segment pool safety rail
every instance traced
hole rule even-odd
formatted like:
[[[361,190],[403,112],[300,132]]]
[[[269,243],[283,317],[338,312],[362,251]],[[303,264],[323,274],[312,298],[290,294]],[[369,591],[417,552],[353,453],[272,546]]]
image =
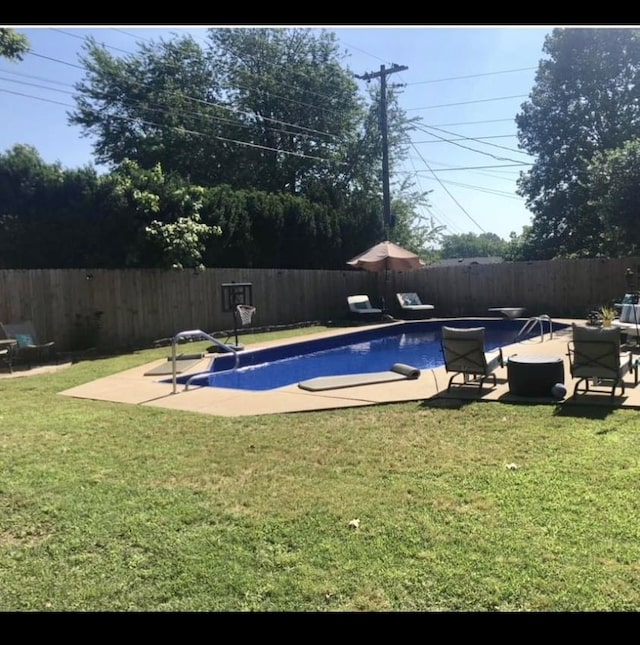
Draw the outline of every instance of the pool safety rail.
[[[239,356],[238,352],[234,347],[227,345],[210,335],[199,329],[189,330],[180,332],[173,337],[172,342],[172,384],[173,388],[172,392],[174,395],[177,391],[176,346],[179,339],[184,338],[203,338],[211,341],[225,350],[235,354],[235,362],[232,370],[237,369],[239,362]],[[187,381],[184,389],[187,390],[192,379],[203,374],[204,373],[193,374]]]
[[[539,326],[540,332],[540,342],[544,342],[544,323],[548,321],[549,329],[549,338],[552,339],[553,335],[552,321],[549,315],[543,313],[542,315],[530,317],[524,324],[516,336],[514,342],[522,339],[525,335],[533,330],[537,326]]]

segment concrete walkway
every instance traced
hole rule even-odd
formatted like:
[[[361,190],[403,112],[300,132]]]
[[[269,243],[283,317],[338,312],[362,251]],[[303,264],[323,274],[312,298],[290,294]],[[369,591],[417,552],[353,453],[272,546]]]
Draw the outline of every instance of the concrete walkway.
[[[268,391],[256,392],[207,387],[192,387],[187,391],[179,384],[175,394],[171,382],[161,382],[159,377],[143,376],[147,371],[167,360],[162,359],[61,392],[66,396],[182,410],[220,416],[234,417],[333,409],[412,401],[434,401],[438,399],[469,400],[560,404],[552,397],[533,398],[513,395],[509,391],[506,366],[496,370],[497,386],[492,388],[490,378],[481,392],[476,384],[454,387],[447,393],[447,385],[451,375],[442,368],[422,370],[418,379],[321,391],[305,391],[296,384]],[[615,397],[609,397],[610,388],[596,388],[589,394],[570,399],[575,381],[570,377],[567,344],[571,337],[571,328],[553,332],[552,339],[545,325],[544,341],[539,337],[502,348],[505,360],[513,354],[536,354],[563,357],[565,380],[568,393],[564,403],[640,408],[640,386],[634,386],[632,374],[625,377],[626,389],[625,396],[621,396],[619,387]],[[289,343],[354,331],[350,329],[344,331],[334,330],[284,341]],[[251,349],[257,349],[282,343],[282,341],[252,345]],[[197,373],[203,369],[197,366],[184,374]],[[556,323],[571,323],[571,320],[557,320]],[[634,348],[634,352],[640,357],[640,351]]]

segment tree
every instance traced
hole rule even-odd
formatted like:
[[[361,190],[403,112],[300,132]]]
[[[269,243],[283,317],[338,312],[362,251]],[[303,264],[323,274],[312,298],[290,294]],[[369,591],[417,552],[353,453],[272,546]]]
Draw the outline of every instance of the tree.
[[[640,212],[640,140],[635,139],[626,142],[621,148],[595,153],[588,171],[590,194],[589,204],[593,213],[593,217],[600,219],[602,234],[600,246],[604,254],[613,256],[620,255],[640,255],[640,229],[638,225],[638,216]]]
[[[440,255],[442,259],[455,258],[486,257],[494,256],[505,257],[508,244],[497,235],[493,233],[487,233],[477,234],[471,233],[456,235],[446,235],[442,236],[442,241]]]
[[[96,141],[94,151],[98,162],[115,169],[126,159],[134,162],[142,168],[150,169],[159,163],[167,173],[178,173],[197,184],[207,184],[225,178],[227,165],[231,162],[224,143],[219,139],[222,131],[231,139],[239,134],[230,127],[229,112],[224,106],[216,103],[219,93],[211,67],[203,51],[190,36],[148,44],[141,44],[139,53],[120,58],[114,56],[92,39],[88,40],[81,61],[86,68],[85,80],[76,84],[76,110],[69,115],[70,123],[77,124]]]
[[[204,188],[186,184],[179,176],[165,174],[159,164],[150,170],[141,169],[134,161],[124,160],[118,169],[105,180],[121,200],[117,207],[120,212],[126,213],[127,227],[133,235],[126,235],[129,239],[128,250],[125,262],[126,266],[203,269],[202,260],[206,246],[205,242],[212,235],[222,235],[220,227],[203,223],[200,215]]]
[[[207,189],[222,188],[238,191],[238,203],[253,195],[252,203],[267,204],[264,194],[273,195],[274,212],[250,208],[242,216],[244,227],[222,225],[226,234],[207,248],[206,259],[212,259],[212,247],[227,245],[221,252],[234,250],[236,259],[252,249],[251,262],[275,261],[270,266],[293,267],[293,262],[322,269],[316,258],[324,259],[327,269],[342,265],[347,258],[382,239],[380,103],[378,83],[371,88],[367,98],[360,96],[352,74],[344,68],[334,34],[307,29],[210,29],[208,45],[204,50],[189,37],[141,45],[137,53],[123,58],[114,57],[94,41],[88,43],[82,61],[88,70],[84,80],[77,85],[76,109],[69,119],[95,138],[98,161],[116,168],[127,158],[149,171],[159,162],[164,172]],[[408,121],[399,106],[397,95],[390,89],[387,99],[390,165],[400,163],[406,153]],[[394,197],[395,209],[410,223],[415,203],[399,190]],[[307,205],[297,202],[285,218],[275,216],[286,195],[304,199]],[[377,199],[379,224],[372,220],[372,207]],[[288,242],[308,235],[311,245]],[[203,214],[203,220],[212,225],[217,215]],[[258,221],[246,223],[247,212],[254,212]],[[227,237],[235,230],[243,241]],[[281,249],[282,255],[273,260],[274,249]],[[253,235],[256,230],[264,230],[261,240]]]
[[[9,59],[18,61],[23,59],[23,55],[29,50],[29,42],[26,36],[20,34],[9,28],[0,28],[0,57],[4,57]]]
[[[89,41],[81,61],[88,70],[84,80],[76,85],[76,108],[69,120],[94,136],[97,161],[115,166],[127,158],[148,169],[159,162],[167,173],[175,172],[204,187],[225,184],[235,187],[300,194],[303,189],[324,181],[344,186],[351,178],[348,160],[348,149],[364,113],[353,78],[341,67],[334,36],[321,31],[320,36],[308,29],[211,29],[207,49],[201,48],[190,36],[140,45],[138,53],[117,59],[94,41]]]
[[[0,157],[0,266],[7,268],[64,268],[78,266],[86,266],[85,261],[92,256],[95,249],[103,247],[106,242],[101,237],[96,222],[97,204],[102,202],[98,197],[99,182],[95,170],[89,167],[73,170],[64,170],[59,163],[46,164],[33,146],[17,145]]]
[[[538,259],[558,257],[594,256],[603,253],[604,223],[590,206],[590,165],[596,153],[619,148],[628,140],[635,137],[640,125],[640,31],[633,29],[605,28],[589,29],[554,29],[545,41],[543,49],[548,58],[540,61],[534,86],[516,119],[520,146],[536,158],[532,168],[519,179],[519,193],[526,197],[527,205],[534,215],[531,228],[527,234],[527,246],[536,253]]]

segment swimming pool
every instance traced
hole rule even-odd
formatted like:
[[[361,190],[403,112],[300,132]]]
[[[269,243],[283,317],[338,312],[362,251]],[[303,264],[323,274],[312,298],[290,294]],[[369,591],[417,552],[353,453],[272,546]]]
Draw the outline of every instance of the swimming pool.
[[[184,384],[188,378],[193,386],[206,386],[254,391],[272,390],[316,377],[388,371],[394,363],[403,363],[421,369],[440,368],[444,363],[440,345],[442,325],[465,328],[483,326],[486,330],[485,343],[487,351],[514,343],[523,326],[523,320],[457,319],[444,321],[420,321],[406,322],[322,338],[296,342],[271,348],[244,351],[239,354],[238,368],[234,371],[235,356],[231,353],[218,355],[212,362],[211,370],[194,377],[179,377],[176,381]],[[534,327],[529,334],[519,337],[518,341],[538,336],[541,330]],[[567,326],[554,324],[554,330]]]

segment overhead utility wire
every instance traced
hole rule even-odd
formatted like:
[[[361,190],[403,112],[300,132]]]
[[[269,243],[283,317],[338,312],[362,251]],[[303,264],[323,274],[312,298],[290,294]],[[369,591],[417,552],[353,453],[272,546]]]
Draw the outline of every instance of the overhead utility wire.
[[[419,189],[421,193],[425,195],[433,191],[427,191],[425,192],[420,183],[420,177],[417,175],[414,160],[411,156],[409,159],[414,171],[413,173],[404,173],[417,181]],[[424,207],[428,212],[432,220],[438,223],[438,225],[442,226],[445,228],[449,228],[449,224],[446,224],[436,217],[434,213],[429,210],[429,204],[427,200],[427,204],[420,204],[420,206]],[[404,174],[401,172],[397,172],[397,174]],[[455,227],[452,222],[450,226]],[[444,218],[448,221],[448,217]]]
[[[168,126],[139,119],[117,115],[109,115],[113,118],[155,127],[161,129],[166,129],[175,131],[214,139],[243,146],[266,150],[292,156],[319,161],[336,163],[340,165],[348,165],[344,162],[336,162],[325,158],[313,156],[293,151],[288,151],[252,143],[232,139],[175,126]],[[0,92],[2,92],[34,99],[66,107],[75,107],[75,106],[57,101],[0,88]]]
[[[517,136],[516,134],[508,134],[504,135],[496,135],[477,137],[468,137],[460,136],[455,139],[448,139],[445,141],[453,141],[474,140],[480,142],[490,139],[509,138],[513,138]],[[414,141],[415,145],[416,144],[440,143],[440,141],[435,139],[427,140]],[[437,129],[433,126],[427,125],[425,126],[422,127],[432,128]],[[511,150],[509,147],[505,149]],[[516,151],[515,149],[512,150]]]
[[[434,83],[458,80],[511,73],[536,69],[534,66],[527,68],[519,68],[507,70],[503,70],[438,79],[435,79],[404,84],[405,86]],[[136,39],[148,42],[153,42],[153,39],[144,38],[116,28],[112,28],[112,30]],[[379,60],[384,60],[375,55],[341,41],[343,45],[357,50]],[[262,63],[273,65],[277,64],[270,60],[249,55],[245,55]],[[304,103],[298,104],[316,109],[328,110],[320,106]],[[109,48],[126,53],[133,54],[102,42],[102,45]],[[324,99],[331,98],[319,93],[311,92]],[[285,97],[277,97],[284,100],[297,103],[295,100]],[[71,35],[77,38],[87,38],[73,34],[66,34]],[[308,74],[301,74],[306,78],[308,78]],[[62,34],[67,32],[57,29]],[[452,126],[458,124],[448,124]],[[415,108],[419,110],[424,108]],[[490,100],[498,100],[496,99],[487,99]],[[353,75],[357,78],[357,74]],[[208,27],[213,29],[214,27]],[[271,96],[277,96],[269,94]]]
[[[73,37],[85,41],[90,37],[82,34],[82,36],[68,32],[58,28],[52,28],[52,30],[68,36]],[[128,51],[111,45],[108,45],[109,48],[115,51],[118,51],[127,54],[132,54]],[[100,43],[104,46],[107,46],[105,43]]]
[[[298,105],[326,112],[335,112],[335,109],[299,101],[287,97],[274,94],[266,91],[266,95],[272,97]],[[267,59],[257,57],[246,53],[242,53],[242,58],[250,58],[264,64],[281,67],[280,64]],[[326,101],[330,101],[331,97],[312,90],[306,90],[308,94],[313,94]],[[151,39],[139,38],[134,35],[116,29],[115,31],[119,31],[124,34],[135,38],[138,40],[143,40],[149,42],[153,42]],[[133,52],[127,52],[102,42],[102,46],[124,52],[134,56]],[[256,88],[241,85],[237,85],[239,89],[252,90]],[[304,74],[294,69],[293,72],[309,79],[309,74]],[[240,57],[239,53],[235,52],[236,56]],[[188,35],[193,38],[191,34]]]
[[[459,122],[453,123],[436,124],[431,127],[443,127],[465,125],[470,125],[490,123],[501,122],[513,122],[516,120],[513,118],[503,118],[501,119],[497,119],[474,121]]]
[[[251,128],[250,124],[244,123],[226,118],[208,114],[204,115],[197,112],[186,110],[179,110],[180,116],[204,118],[208,120],[243,128]],[[75,92],[68,90],[58,89],[24,81],[19,81],[12,79],[0,77],[0,80],[42,89],[48,91],[64,93],[73,96]],[[170,114],[171,109],[157,103],[146,103],[142,101],[129,99],[131,104],[135,103],[143,106],[150,111],[162,114]],[[312,138],[309,134],[270,127],[265,124],[264,131],[278,132],[287,135],[294,135],[301,138]],[[68,84],[56,81],[50,81],[46,79],[37,79],[49,83],[56,83],[69,87],[74,87]],[[16,72],[8,72],[17,75],[22,75]],[[94,114],[97,111],[93,110]]]
[[[438,82],[450,80],[456,80],[498,74],[521,71],[535,68],[519,68],[521,69],[504,70],[492,72],[440,79],[430,80],[411,84]],[[113,28],[113,30],[126,35],[135,39],[149,42],[153,42],[153,40],[149,39],[118,29]],[[86,40],[90,37],[85,35],[82,36],[59,29],[54,29],[52,30],[57,31],[62,34],[82,40]],[[316,105],[301,103],[287,97],[279,97],[280,99],[309,107],[315,109],[326,109],[324,108],[320,108]],[[131,55],[134,53],[107,44],[102,40],[101,45],[105,47]],[[55,59],[49,58],[50,60],[85,70],[87,68]],[[276,64],[271,61],[252,56],[252,58],[271,65]],[[279,124],[292,127],[303,128],[295,124],[289,124],[285,122],[279,122]],[[225,106],[217,104],[211,104],[213,105],[217,105],[222,108],[241,113],[241,112]],[[325,133],[317,130],[314,132],[325,134],[328,136],[336,136],[329,133]],[[509,121],[513,119],[501,119],[493,121]],[[330,98],[318,93],[314,93],[323,98]],[[34,55],[45,58],[47,57],[30,52]],[[194,100],[200,100],[193,97],[185,97]],[[364,52],[373,57],[379,58],[367,52]],[[461,124],[441,124],[444,125],[463,125]],[[306,79],[309,76],[305,74],[303,75]],[[266,120],[270,119],[267,117],[261,117]],[[469,122],[472,123],[482,123],[482,121],[478,122]],[[204,103],[210,104],[208,101]],[[266,93],[271,96],[271,93]]]
[[[448,180],[441,180],[443,183],[468,189],[490,194],[501,197],[521,201],[523,200],[515,195],[506,191],[496,190],[470,184]],[[426,180],[433,180],[433,177],[425,177]]]
[[[433,171],[429,165],[423,157],[418,149],[412,146],[430,172],[431,171],[435,178],[443,189],[460,209],[468,218],[471,221],[484,233],[487,233],[464,208],[457,200],[443,183],[440,179]]]
[[[511,170],[501,170],[499,174],[492,173],[479,171],[470,171],[471,173],[479,175],[484,177],[488,177],[499,180],[504,181],[513,182],[514,176],[518,176],[521,171]],[[442,167],[449,168],[455,168],[456,166],[431,159],[427,160],[430,164],[435,164]],[[505,176],[505,173],[508,173],[512,176]]]
[[[511,96],[507,96],[491,98],[452,103],[436,105],[425,106],[413,108],[408,108],[407,111],[413,111],[447,107],[480,103],[504,100],[512,99],[517,98],[525,98],[529,95],[513,95]]]
[[[518,149],[491,143],[486,143],[481,139],[490,138],[492,137],[463,137],[462,135],[433,126],[425,124],[420,124],[422,128],[427,128],[437,130],[446,134],[457,137],[461,137],[461,140],[469,140],[476,141],[485,145],[521,154],[528,155],[528,153]],[[457,139],[444,140],[452,143],[457,140]],[[505,135],[508,136],[518,136],[516,135]]]
[[[495,155],[491,153],[480,150],[443,138],[436,134],[430,132],[428,133],[444,142],[451,143],[461,148],[480,154],[490,157],[499,161],[510,161],[515,163],[519,163],[518,161],[507,157],[500,157]],[[420,129],[422,127],[419,125],[415,126]],[[485,145],[491,145],[490,143]]]
[[[212,107],[216,107],[254,118],[258,117],[264,120],[273,122],[279,125],[292,127],[315,134],[336,138],[334,134],[305,127],[264,116],[261,116],[255,113],[240,110],[226,106],[222,104],[214,103],[186,95],[181,96],[187,99],[207,105]],[[85,71],[87,71],[85,67],[80,66],[57,59],[39,54],[29,51],[30,55],[66,65]],[[135,83],[142,87],[149,87],[142,83]]]
[[[501,165],[493,165],[481,166],[448,168],[436,169],[434,170],[429,168],[430,173],[431,172],[460,171],[465,170],[490,169],[497,168],[504,168],[518,166],[530,166],[534,164],[528,163],[522,162],[524,163],[517,163]],[[425,172],[423,171],[417,171],[420,172]]]
[[[462,76],[441,78],[442,79],[435,79],[423,81],[419,81],[406,84],[409,85],[415,85],[435,83],[456,80],[461,80],[486,76],[496,75],[516,72],[525,71],[530,71],[536,69],[536,67],[528,67],[524,68],[518,68],[514,69],[491,72],[474,74]]]

